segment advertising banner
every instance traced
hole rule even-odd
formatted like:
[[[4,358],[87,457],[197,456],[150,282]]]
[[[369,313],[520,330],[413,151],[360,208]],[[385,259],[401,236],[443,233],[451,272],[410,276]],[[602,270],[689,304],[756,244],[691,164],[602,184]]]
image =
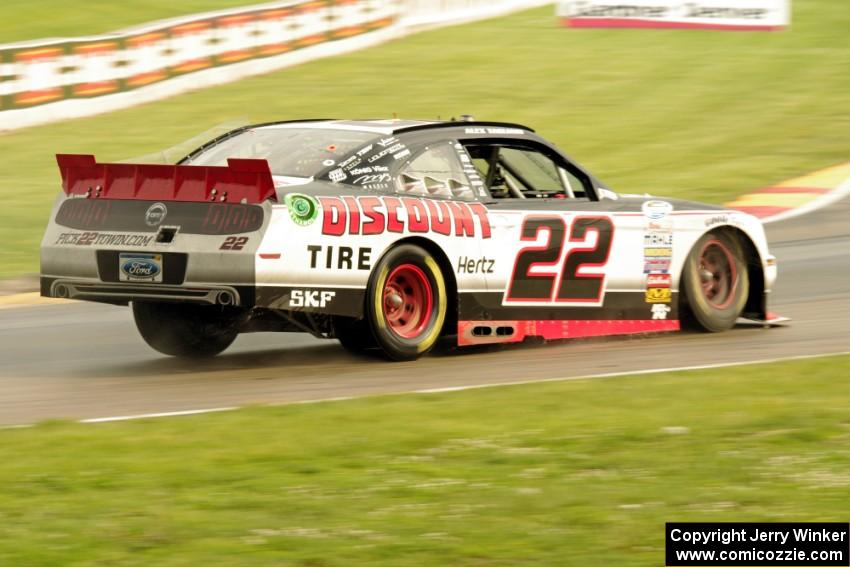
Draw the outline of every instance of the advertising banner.
[[[767,31],[781,29],[789,24],[790,14],[790,0],[631,0],[624,2],[608,0],[561,0],[557,6],[557,14],[562,24],[568,27],[672,28],[677,29],[704,29],[750,31]]]
[[[195,89],[207,88],[314,60],[361,49],[426,29],[503,15],[514,11],[550,4],[552,0],[278,0],[257,5],[192,15],[144,24],[133,28],[99,36],[36,40],[0,45],[0,132],[66,119],[83,117],[155,101]]]
[[[231,11],[189,16],[104,36],[16,44],[0,46],[0,110],[28,108],[65,99],[84,99],[128,91],[187,74],[253,59],[261,59],[313,45],[367,33],[389,26],[399,17],[401,5],[385,0],[289,0]]]

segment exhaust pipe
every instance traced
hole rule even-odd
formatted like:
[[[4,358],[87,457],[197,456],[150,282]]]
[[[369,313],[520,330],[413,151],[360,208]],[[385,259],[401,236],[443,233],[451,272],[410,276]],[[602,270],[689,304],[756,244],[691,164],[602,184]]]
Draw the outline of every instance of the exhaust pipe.
[[[228,291],[223,291],[218,293],[216,297],[216,304],[222,306],[232,306],[236,304],[236,299],[232,293]]]
[[[54,289],[53,296],[59,298],[68,298],[70,294],[69,290],[67,286],[63,284],[58,284]]]

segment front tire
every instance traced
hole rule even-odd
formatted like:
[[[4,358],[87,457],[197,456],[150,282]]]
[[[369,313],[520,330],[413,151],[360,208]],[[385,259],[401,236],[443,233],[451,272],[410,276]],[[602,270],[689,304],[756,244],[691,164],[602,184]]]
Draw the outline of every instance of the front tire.
[[[144,302],[134,301],[132,305],[133,313],[137,328],[145,342],[156,351],[169,356],[192,358],[208,358],[219,354],[232,344],[238,334],[237,315],[230,309],[214,306],[206,306],[189,304]]]
[[[719,231],[712,231],[702,236],[694,246],[685,264],[682,279],[682,288],[685,301],[684,318],[686,323],[709,332],[720,332],[732,328],[743,310],[749,293],[749,279],[743,251],[740,241],[727,233]]]
[[[416,359],[430,350],[438,340],[445,320],[448,301],[444,277],[435,259],[425,250],[418,246],[406,244],[395,247],[387,252],[377,265],[367,288],[365,311],[367,321],[377,344],[389,359],[399,361]]]

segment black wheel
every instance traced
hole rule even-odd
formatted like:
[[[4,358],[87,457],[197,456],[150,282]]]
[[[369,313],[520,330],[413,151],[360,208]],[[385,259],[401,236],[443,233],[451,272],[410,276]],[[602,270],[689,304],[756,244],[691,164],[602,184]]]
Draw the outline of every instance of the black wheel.
[[[724,232],[714,231],[702,236],[694,246],[685,264],[682,279],[685,322],[709,332],[718,332],[730,329],[740,315],[745,305],[749,291],[749,281],[746,263],[740,241]]]
[[[142,302],[134,301],[132,305],[136,326],[145,342],[154,349],[163,354],[179,357],[202,358],[215,356],[226,349],[235,339],[238,334],[237,315],[233,310],[215,306],[206,306],[189,304]]]
[[[334,331],[334,335],[341,344],[347,351],[358,354],[377,347],[375,340],[367,322],[362,319],[346,318],[336,318],[333,325]]]
[[[435,259],[426,250],[414,245],[400,245],[386,253],[374,270],[367,289],[365,309],[367,321],[377,344],[391,360],[413,360],[424,354],[433,347],[440,335],[446,317],[447,299],[445,280]]]

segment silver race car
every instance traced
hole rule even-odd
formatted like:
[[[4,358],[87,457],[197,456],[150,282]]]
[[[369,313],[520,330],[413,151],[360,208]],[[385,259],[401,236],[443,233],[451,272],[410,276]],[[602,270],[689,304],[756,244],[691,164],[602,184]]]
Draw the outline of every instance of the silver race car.
[[[56,200],[41,248],[41,295],[132,306],[138,330],[149,345],[166,355],[211,357],[227,348],[239,333],[255,331],[305,332],[337,340],[351,350],[379,349],[391,360],[413,359],[429,351],[441,335],[456,336],[458,345],[518,342],[530,337],[553,339],[680,330],[684,322],[711,332],[730,329],[740,317],[769,322],[767,299],[776,275],[775,258],[769,253],[761,222],[746,214],[716,206],[655,197],[618,194],[526,126],[465,120],[452,122],[303,120],[238,128],[201,146],[175,165],[98,163],[93,155],[57,155],[63,190]]]

